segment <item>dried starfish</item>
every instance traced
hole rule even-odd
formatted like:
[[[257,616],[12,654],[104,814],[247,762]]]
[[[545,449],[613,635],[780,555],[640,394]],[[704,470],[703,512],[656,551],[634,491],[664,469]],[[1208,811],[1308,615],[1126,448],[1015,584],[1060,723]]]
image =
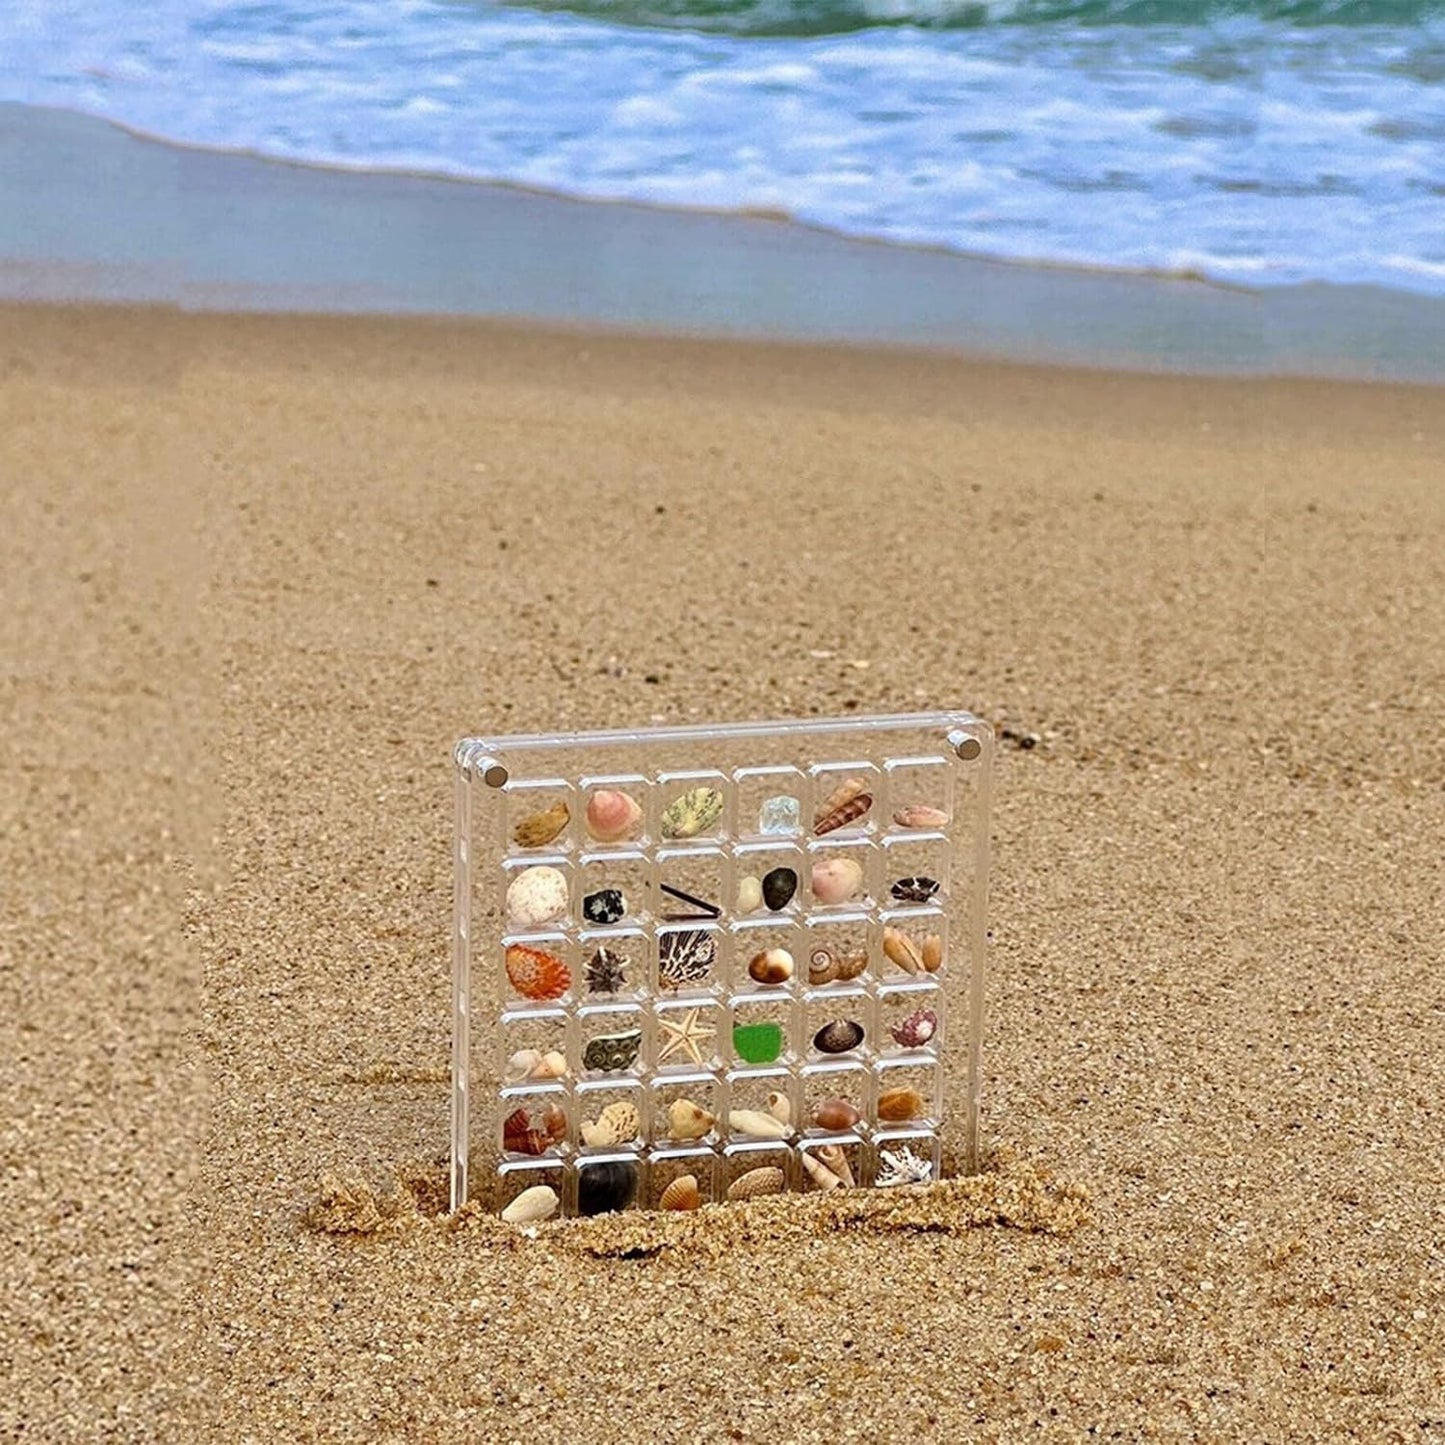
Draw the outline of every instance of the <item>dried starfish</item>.
[[[658,1053],[659,1065],[676,1053],[685,1052],[695,1065],[702,1066],[704,1059],[701,1046],[715,1036],[715,1028],[700,1021],[700,1008],[692,1008],[678,1021],[662,1018],[658,1020],[659,1027],[663,1032],[664,1038]]]

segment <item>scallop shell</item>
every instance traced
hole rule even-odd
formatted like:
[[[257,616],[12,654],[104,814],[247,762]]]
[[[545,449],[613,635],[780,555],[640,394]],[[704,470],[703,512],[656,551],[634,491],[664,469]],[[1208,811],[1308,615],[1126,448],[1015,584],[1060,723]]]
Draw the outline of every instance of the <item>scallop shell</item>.
[[[715,1121],[713,1115],[689,1099],[678,1099],[671,1104],[668,1111],[668,1132],[674,1140],[691,1140],[701,1138],[708,1134]]]
[[[910,936],[897,929],[889,927],[884,929],[883,938],[883,950],[886,957],[901,969],[910,974],[916,974],[923,966],[923,956],[918,946]]]
[[[790,1124],[792,1115],[791,1102],[785,1094],[775,1091],[768,1094],[766,1105],[768,1113],[784,1124]]]
[[[864,816],[872,806],[872,796],[866,790],[868,785],[864,779],[855,777],[844,781],[828,796],[816,811],[814,821],[814,833],[820,836],[843,827]]]
[[[712,827],[721,816],[723,808],[723,795],[718,789],[707,786],[699,786],[686,791],[673,801],[663,813],[660,832],[664,838],[677,839],[693,837]]]
[[[831,1020],[818,1030],[813,1039],[814,1047],[820,1052],[831,1054],[842,1054],[850,1051],[862,1044],[865,1034],[864,1027],[855,1020]]]
[[[506,908],[511,921],[522,928],[540,927],[566,914],[568,904],[568,888],[565,874],[559,869],[544,864],[523,869],[513,880],[506,891]]]
[[[835,1097],[824,1101],[814,1112],[814,1122],[817,1127],[834,1131],[841,1131],[853,1128],[861,1118],[861,1112],[848,1101],[840,1097]]]
[[[792,956],[786,949],[770,948],[754,955],[748,965],[749,976],[758,984],[773,985],[785,983],[793,977],[794,965]]]
[[[552,1137],[544,1130],[533,1127],[528,1110],[519,1108],[508,1115],[503,1124],[503,1148],[510,1152],[537,1155],[544,1153],[552,1144]]]
[[[926,1105],[923,1096],[913,1087],[902,1086],[883,1091],[877,1099],[877,1114],[880,1120],[900,1122],[915,1118],[924,1112]]]
[[[571,983],[570,973],[564,962],[553,954],[526,945],[514,944],[507,948],[505,954],[505,969],[508,979],[519,994],[534,1000],[548,1000],[558,998],[565,994]]]
[[[632,836],[641,824],[643,810],[640,804],[626,792],[601,788],[590,796],[586,810],[586,826],[589,837],[602,842],[617,842]]]
[[[839,962],[827,948],[818,947],[813,950],[809,962],[808,978],[810,985],[821,986],[834,981],[839,976]]]
[[[691,1174],[684,1174],[671,1181],[664,1190],[659,1201],[660,1208],[669,1211],[690,1211],[700,1207],[701,1201],[697,1178]]]
[[[637,1108],[630,1101],[622,1100],[613,1103],[604,1108],[596,1121],[583,1122],[580,1131],[585,1144],[596,1147],[632,1141],[638,1136],[640,1122]]]
[[[766,1195],[783,1192],[786,1186],[785,1174],[781,1168],[768,1166],[751,1169],[738,1177],[728,1188],[727,1197],[729,1201],[740,1202]]]
[[[508,1224],[518,1224],[542,1221],[551,1216],[558,1208],[559,1198],[555,1190],[546,1185],[536,1185],[522,1191],[501,1211],[501,1219]]]
[[[518,820],[513,829],[513,840],[519,847],[528,848],[540,847],[552,842],[564,831],[570,819],[570,811],[566,801],[559,801],[548,808],[528,815]]]
[[[890,1032],[895,1041],[903,1048],[912,1048],[921,1047],[929,1042],[936,1032],[938,1022],[937,1015],[932,1009],[920,1009],[911,1014],[898,1025],[890,1027]]]
[[[939,935],[929,935],[924,940],[921,951],[921,959],[924,970],[930,973],[936,972],[941,966],[943,959],[943,941]]]
[[[824,1166],[838,1178],[843,1187],[853,1188],[856,1182],[845,1150],[839,1145],[833,1144],[820,1147],[817,1151],[817,1157]]]
[[[734,1132],[757,1138],[780,1139],[788,1138],[792,1131],[790,1125],[768,1113],[752,1110],[736,1110],[730,1112],[728,1118],[729,1127]]]
[[[840,1187],[843,1182],[812,1153],[803,1153],[801,1158],[804,1169],[815,1184],[823,1191],[831,1191]]]
[[[913,829],[935,829],[944,827],[948,822],[948,813],[931,806],[919,804],[912,804],[899,809],[893,814],[893,820],[898,826]]]

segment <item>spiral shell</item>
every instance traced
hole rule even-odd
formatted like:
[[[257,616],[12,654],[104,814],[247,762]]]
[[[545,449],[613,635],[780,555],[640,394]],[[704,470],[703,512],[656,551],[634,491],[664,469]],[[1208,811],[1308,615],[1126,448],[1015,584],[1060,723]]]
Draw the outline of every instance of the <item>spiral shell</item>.
[[[820,1190],[827,1192],[839,1188],[843,1181],[812,1153],[804,1153],[800,1158],[805,1171]]]
[[[839,1144],[821,1146],[817,1151],[818,1160],[837,1177],[842,1186],[848,1188],[855,1187],[855,1179],[845,1150]]]
[[[580,1130],[584,1144],[595,1147],[628,1142],[637,1137],[640,1123],[637,1109],[630,1101],[622,1100],[613,1103],[604,1108],[596,1121],[585,1121]]]
[[[517,846],[525,848],[541,847],[555,840],[565,829],[570,819],[570,811],[565,801],[559,801],[547,809],[530,814],[518,820],[513,829],[513,839]]]
[[[785,1188],[786,1182],[783,1170],[777,1167],[765,1166],[750,1170],[738,1177],[727,1189],[728,1201],[739,1202],[770,1194],[782,1192]]]
[[[809,961],[808,977],[810,985],[822,986],[832,982],[839,977],[839,963],[831,951],[823,947],[812,950]]]
[[[570,971],[561,959],[543,950],[520,944],[508,946],[505,955],[505,970],[509,980],[518,993],[530,999],[542,1001],[558,998],[565,994],[571,983]]]
[[[693,1174],[684,1174],[670,1182],[664,1190],[659,1201],[660,1208],[669,1211],[690,1211],[700,1207],[701,1201],[698,1182]]]
[[[846,826],[864,816],[872,806],[873,798],[866,790],[868,785],[863,778],[853,777],[844,781],[826,798],[816,811],[814,821],[814,833],[820,836]]]

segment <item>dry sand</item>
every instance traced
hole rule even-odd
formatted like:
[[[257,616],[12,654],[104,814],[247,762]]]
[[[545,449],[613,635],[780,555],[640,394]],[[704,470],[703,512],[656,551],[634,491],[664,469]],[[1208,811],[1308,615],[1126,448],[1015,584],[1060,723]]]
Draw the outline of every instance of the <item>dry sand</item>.
[[[0,1337],[0,1437],[44,1440],[795,1441],[1018,1439],[1445,1439],[1445,1047],[1445,734],[1445,405],[1429,389],[1127,377],[858,352],[583,337],[471,324],[0,309],[0,477],[4,490],[0,1022],[6,1243]],[[994,1171],[906,1208],[774,1201],[693,1220],[551,1227],[529,1241],[484,1218],[433,1218],[446,1117],[449,744],[466,731],[901,708],[961,703],[1044,737],[1032,751],[1004,745],[997,811],[985,1125]]]

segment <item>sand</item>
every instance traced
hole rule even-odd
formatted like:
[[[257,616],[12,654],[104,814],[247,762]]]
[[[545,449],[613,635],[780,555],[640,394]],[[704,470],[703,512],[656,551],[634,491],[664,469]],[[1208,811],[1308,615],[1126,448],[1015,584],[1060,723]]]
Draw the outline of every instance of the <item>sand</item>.
[[[0,481],[4,484],[0,1034],[7,1248],[0,1266],[0,1437],[51,1440],[800,1441],[1016,1439],[1421,1440],[1445,1436],[1444,984],[1445,410],[1438,390],[1322,382],[1204,380],[996,366],[880,352],[606,338],[494,325],[15,308],[0,310]],[[551,1226],[526,1239],[485,1218],[436,1214],[447,1111],[449,744],[467,731],[903,709],[960,703],[1042,741],[1001,749],[984,1117],[991,1172],[908,1205],[770,1201],[703,1219]]]

